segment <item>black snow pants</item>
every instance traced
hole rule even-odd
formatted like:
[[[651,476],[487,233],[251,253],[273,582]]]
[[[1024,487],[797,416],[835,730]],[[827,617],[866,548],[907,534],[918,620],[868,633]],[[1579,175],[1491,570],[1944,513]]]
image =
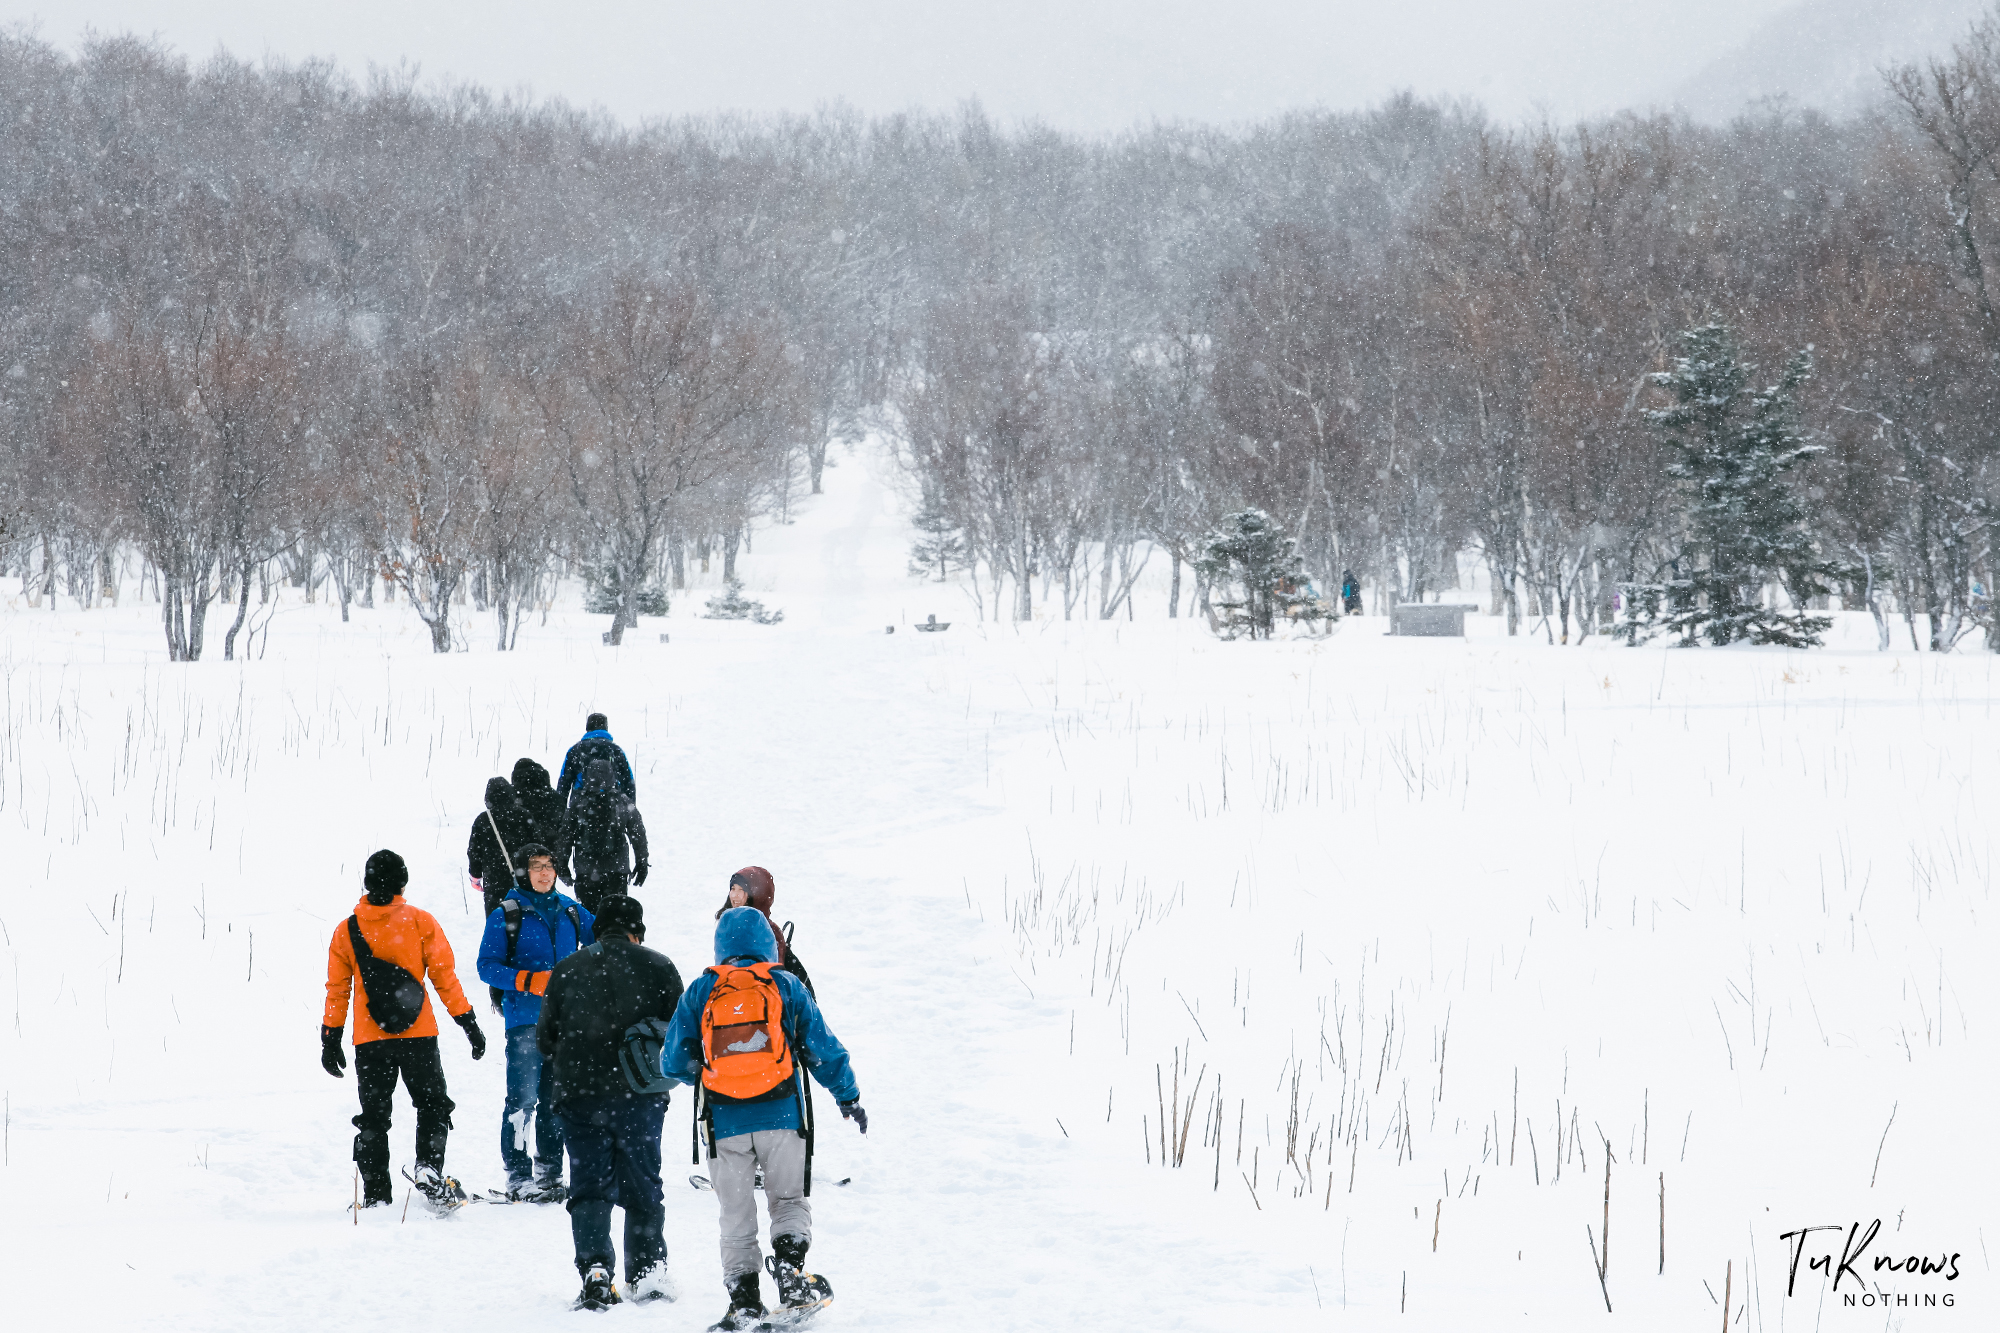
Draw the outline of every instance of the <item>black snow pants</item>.
[[[616,870],[587,875],[579,875],[576,884],[576,896],[585,909],[594,916],[599,912],[604,901],[609,897],[625,895],[629,892],[629,871]]]
[[[369,1200],[387,1199],[393,1191],[388,1137],[392,1116],[393,1096],[399,1072],[416,1110],[416,1162],[442,1171],[454,1104],[448,1095],[436,1036],[417,1038],[390,1037],[362,1043],[354,1047],[354,1062],[361,1112],[351,1120],[357,1129],[353,1151]]]

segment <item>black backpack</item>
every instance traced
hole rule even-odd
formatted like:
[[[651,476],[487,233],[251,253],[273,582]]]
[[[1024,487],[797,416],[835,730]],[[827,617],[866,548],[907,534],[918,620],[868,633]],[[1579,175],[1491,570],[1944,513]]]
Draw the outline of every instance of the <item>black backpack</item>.
[[[362,984],[363,998],[370,1017],[383,1032],[393,1035],[406,1031],[418,1021],[426,1002],[424,983],[402,966],[375,957],[363,935],[356,917],[351,915],[347,922],[349,936]]]
[[[668,1021],[658,1018],[645,1018],[627,1028],[617,1054],[619,1068],[628,1086],[634,1094],[647,1095],[668,1094],[673,1084],[662,1072],[662,1058],[669,1026]]]

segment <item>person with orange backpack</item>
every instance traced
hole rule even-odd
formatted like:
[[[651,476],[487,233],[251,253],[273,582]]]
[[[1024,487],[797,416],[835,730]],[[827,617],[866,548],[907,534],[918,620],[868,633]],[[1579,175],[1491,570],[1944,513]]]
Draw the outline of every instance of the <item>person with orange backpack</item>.
[[[826,1280],[803,1266],[812,1238],[810,1201],[813,1116],[806,1072],[826,1089],[865,1135],[868,1123],[847,1052],[827,1026],[816,1001],[797,977],[778,968],[778,946],[765,916],[753,906],[725,909],[717,923],[714,965],[691,983],[676,1008],[661,1057],[665,1077],[697,1086],[697,1155],[705,1145],[720,1210],[722,1267],[730,1308],[714,1330],[749,1329],[765,1318],[759,1266],[772,1272],[784,1312],[794,1321],[831,1301],[833,1292]],[[754,1181],[761,1167],[774,1257],[765,1262],[759,1249]]]
[[[361,1111],[355,1118],[353,1153],[365,1192],[360,1207],[373,1207],[391,1202],[389,1133],[394,1090],[399,1074],[416,1108],[416,1167],[409,1179],[440,1215],[466,1202],[464,1190],[442,1171],[452,1111],[437,1045],[438,1028],[424,984],[426,973],[447,1010],[466,1033],[475,1061],[485,1054],[486,1040],[457,979],[452,946],[432,915],[403,901],[409,873],[402,857],[385,848],[369,856],[364,873],[365,897],[333,933],[328,952],[326,996],[321,1029],[323,1069],[336,1078],[345,1077],[342,1037],[353,997],[354,1055]]]

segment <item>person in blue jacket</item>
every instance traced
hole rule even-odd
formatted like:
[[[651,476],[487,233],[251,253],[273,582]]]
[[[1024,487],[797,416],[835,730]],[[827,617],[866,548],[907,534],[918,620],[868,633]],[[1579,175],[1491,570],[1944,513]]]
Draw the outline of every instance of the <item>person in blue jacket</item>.
[[[556,889],[555,856],[548,847],[531,842],[516,853],[526,867],[527,886],[512,888],[488,917],[477,961],[479,978],[500,992],[505,1042],[507,1078],[500,1147],[511,1199],[550,1204],[563,1200],[564,1139],[554,1103],[554,1063],[545,1062],[535,1037],[544,993],[556,964],[594,941],[594,919],[589,911]],[[534,1126],[534,1157],[529,1154],[529,1124]]]
[[[619,795],[629,804],[636,804],[636,784],[632,768],[624,751],[613,739],[608,729],[608,719],[605,714],[593,712],[586,719],[584,734],[566,753],[557,783],[558,793],[567,806],[574,806],[578,800],[590,765],[597,761],[609,762]]]
[[[779,991],[783,1044],[795,1061],[794,1076],[760,1096],[736,1099],[714,1089],[723,1080],[703,1059],[703,1015],[722,971],[778,962],[777,944],[762,912],[747,906],[728,909],[719,916],[715,939],[716,965],[694,980],[678,1003],[662,1052],[662,1072],[669,1079],[702,1087],[698,1102],[710,1150],[711,1181],[720,1206],[722,1266],[731,1306],[718,1328],[749,1328],[765,1315],[758,1272],[764,1264],[758,1242],[754,1177],[761,1166],[774,1256],[767,1264],[777,1283],[780,1303],[788,1307],[818,1305],[832,1296],[824,1279],[804,1270],[804,1259],[811,1242],[811,1208],[808,1200],[811,1117],[801,1066],[834,1097],[842,1114],[866,1134],[867,1119],[846,1049],[829,1029],[814,998],[795,975],[766,967],[760,970]]]

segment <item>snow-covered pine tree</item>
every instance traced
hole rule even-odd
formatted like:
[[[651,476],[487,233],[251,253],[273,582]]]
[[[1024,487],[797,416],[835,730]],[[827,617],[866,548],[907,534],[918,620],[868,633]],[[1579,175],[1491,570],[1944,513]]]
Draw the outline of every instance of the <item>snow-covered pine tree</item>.
[[[1827,594],[1838,569],[1822,557],[1808,528],[1806,511],[1784,476],[1821,450],[1806,442],[1798,422],[1795,391],[1812,376],[1809,350],[1791,357],[1778,383],[1755,392],[1748,389],[1755,366],[1743,363],[1734,331],[1712,322],[1686,332],[1672,370],[1651,374],[1650,382],[1672,395],[1672,406],[1645,414],[1672,452],[1667,472],[1681,484],[1686,503],[1684,542],[1673,576],[1667,583],[1627,589],[1635,619],[1649,629],[1678,633],[1690,644],[1699,636],[1718,646],[1740,641],[1794,647],[1816,646],[1832,621],[1806,612],[1809,599]],[[1766,591],[1774,582],[1783,585],[1793,609],[1782,611],[1766,604]]]
[[[939,583],[947,580],[950,563],[965,563],[967,546],[962,533],[962,526],[941,501],[934,486],[925,485],[922,506],[912,521],[921,535],[912,547],[909,570],[912,575],[927,574],[935,570]]]
[[[582,565],[582,574],[585,584],[585,611],[590,614],[617,614],[621,605],[616,563],[607,560],[600,564],[587,562]],[[632,604],[637,614],[666,617],[670,609],[670,597],[664,588],[654,584],[639,588],[635,593]]]
[[[1221,525],[1202,540],[1195,567],[1217,590],[1239,590],[1240,601],[1233,604],[1253,638],[1270,637],[1278,616],[1296,612],[1301,619],[1321,619],[1322,611],[1305,591],[1308,581],[1293,539],[1265,510],[1251,508],[1226,515]]]
[[[760,624],[771,625],[783,622],[783,611],[766,611],[761,601],[745,597],[741,580],[731,579],[726,582],[724,593],[708,597],[703,619],[718,619],[747,620]]]

